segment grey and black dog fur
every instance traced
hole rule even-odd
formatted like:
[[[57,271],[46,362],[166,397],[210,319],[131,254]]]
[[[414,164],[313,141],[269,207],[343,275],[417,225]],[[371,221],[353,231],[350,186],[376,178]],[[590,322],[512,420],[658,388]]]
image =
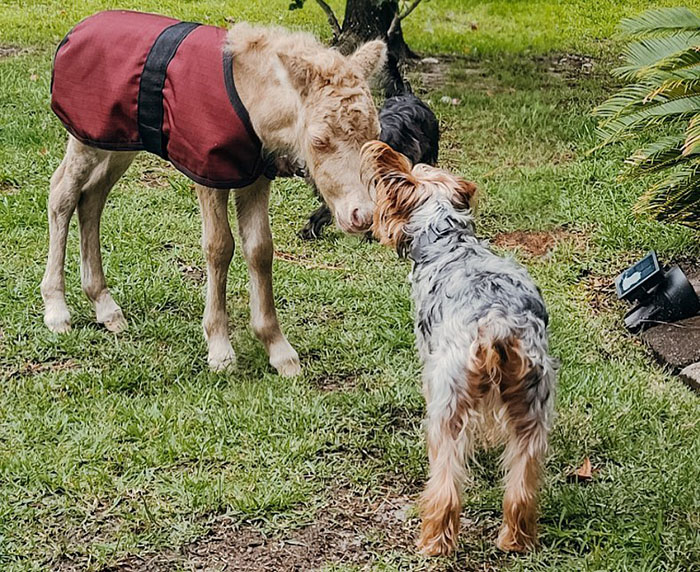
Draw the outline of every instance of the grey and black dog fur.
[[[376,195],[373,229],[376,238],[412,260],[411,284],[415,311],[415,338],[423,366],[423,388],[427,403],[426,432],[430,463],[430,478],[421,500],[422,530],[419,546],[427,554],[448,554],[457,544],[462,488],[467,478],[466,465],[478,436],[506,444],[503,459],[505,473],[504,522],[498,538],[498,546],[505,550],[523,551],[535,545],[539,478],[552,420],[556,374],[555,361],[549,356],[547,332],[548,316],[540,291],[524,268],[513,260],[499,257],[476,237],[471,209],[476,188],[473,184],[439,169],[421,163],[412,168],[410,162],[381,142],[366,143],[362,152],[362,176]]]

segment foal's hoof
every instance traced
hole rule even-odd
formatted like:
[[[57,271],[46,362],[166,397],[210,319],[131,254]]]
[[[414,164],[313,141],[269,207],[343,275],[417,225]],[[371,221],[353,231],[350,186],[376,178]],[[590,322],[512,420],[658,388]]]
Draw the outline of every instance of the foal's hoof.
[[[44,317],[44,323],[50,331],[57,333],[65,333],[71,330],[70,316],[69,311],[65,310],[63,311],[55,311],[47,312]]]
[[[271,349],[270,354],[270,363],[277,371],[280,376],[287,377],[293,377],[298,375],[301,373],[301,369],[299,357],[296,351],[285,341],[286,348],[285,346],[280,349]]]
[[[125,331],[127,328],[127,322],[121,310],[117,308],[117,310],[100,320],[98,318],[98,322],[103,324],[108,331],[115,333],[119,333]]]
[[[208,363],[210,371],[217,373],[229,371],[235,369],[236,365],[236,358],[235,354],[231,353],[230,355],[218,356],[209,356]]]

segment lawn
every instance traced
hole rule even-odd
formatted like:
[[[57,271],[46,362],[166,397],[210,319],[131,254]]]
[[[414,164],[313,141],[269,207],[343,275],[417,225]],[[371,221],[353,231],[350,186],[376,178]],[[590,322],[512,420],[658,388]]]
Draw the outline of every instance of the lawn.
[[[465,499],[461,548],[455,556],[437,561],[418,557],[412,547],[418,524],[414,504],[428,472],[420,421],[423,411],[409,297],[408,264],[381,247],[329,231],[324,239],[308,244],[295,235],[317,202],[302,181],[276,180],[270,208],[276,244],[275,289],[282,326],[301,356],[304,375],[290,381],[276,376],[247,324],[247,277],[241,256],[235,255],[228,282],[232,340],[239,359],[235,373],[209,374],[200,323],[205,301],[198,205],[188,180],[158,160],[142,155],[110,195],[102,223],[103,254],[108,281],[129,322],[129,331],[115,336],[97,326],[79,284],[77,224],[73,223],[67,249],[67,289],[74,327],[68,335],[51,334],[43,325],[39,288],[47,247],[46,199],[49,177],[61,159],[66,136],[48,105],[52,48],[78,19],[114,3],[3,0],[0,4],[0,568],[4,570],[187,570],[199,565],[232,570],[309,569],[323,565],[332,570],[700,570],[699,397],[653,361],[641,345],[620,326],[623,309],[608,286],[617,272],[652,248],[665,261],[700,258],[699,236],[686,229],[633,218],[629,209],[645,185],[616,180],[620,161],[631,148],[615,147],[587,156],[596,139],[589,111],[616,87],[609,74],[621,45],[612,36],[618,20],[651,5],[641,0],[591,2],[430,0],[406,22],[406,39],[417,51],[438,56],[440,64],[418,66],[410,73],[414,85],[439,116],[443,132],[441,163],[477,182],[482,192],[478,232],[525,263],[542,289],[550,311],[552,349],[561,362],[557,411],[542,497],[541,549],[526,556],[503,555],[494,548],[502,493],[497,475],[498,452],[480,453]],[[324,16],[312,1],[302,11],[288,12],[288,0],[242,2],[145,0],[118,4],[223,25],[227,16],[305,28],[328,38]],[[569,483],[566,476],[588,456],[597,470],[590,484]],[[551,245],[546,253],[512,246],[524,238]],[[699,0],[685,4],[700,11]]]

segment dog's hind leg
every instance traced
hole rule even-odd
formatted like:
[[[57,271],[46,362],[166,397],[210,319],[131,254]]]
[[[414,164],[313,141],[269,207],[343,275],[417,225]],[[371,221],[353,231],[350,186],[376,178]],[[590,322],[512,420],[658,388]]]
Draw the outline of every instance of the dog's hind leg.
[[[501,399],[505,407],[507,442],[503,457],[505,472],[505,493],[503,503],[503,524],[500,530],[497,542],[498,547],[506,551],[525,551],[537,545],[537,526],[538,492],[543,462],[547,446],[554,379],[554,371],[549,365],[533,367],[532,362],[517,346],[505,344],[500,352],[507,359],[502,363],[499,387]]]
[[[426,433],[430,466],[430,478],[420,500],[420,509],[422,521],[421,530],[418,546],[423,553],[429,555],[445,555],[451,553],[457,545],[462,491],[467,474],[466,467],[466,454],[471,451],[472,439],[468,414],[468,399],[464,387],[464,381],[455,383],[436,380],[432,384],[428,381],[426,385],[427,408]]]
[[[96,187],[103,186],[105,174],[109,171],[110,156],[115,153],[100,150],[84,145],[70,135],[66,152],[63,160],[51,178],[48,206],[49,236],[49,247],[47,265],[41,285],[41,291],[45,306],[44,321],[48,328],[55,332],[64,332],[70,330],[70,314],[65,301],[65,278],[64,274],[66,243],[70,220],[80,200],[82,193]]]
[[[102,263],[100,241],[100,224],[102,212],[108,195],[111,189],[128,168],[135,156],[136,152],[116,152],[93,150],[98,162],[93,168],[91,177],[83,189],[78,202],[78,214],[80,230],[81,264],[81,283],[83,291],[92,302],[95,308],[97,322],[103,324],[110,332],[121,332],[126,328],[127,324],[121,309],[112,298],[107,286]]]
[[[273,246],[268,211],[270,181],[262,177],[252,185],[237,191],[235,195],[238,223],[243,252],[249,270],[249,281],[251,324],[255,333],[267,350],[270,364],[283,376],[294,376],[300,372],[300,364],[298,355],[282,333],[278,320],[274,303],[272,277]]]
[[[204,334],[208,345],[208,365],[214,371],[221,371],[235,365],[235,354],[230,342],[228,331],[228,316],[226,306],[226,286],[228,270],[234,251],[234,241],[228,218],[228,202],[230,191],[221,190],[195,185],[196,190],[202,213],[202,245],[205,253],[207,265],[207,286],[206,303],[203,321]]]
[[[543,459],[546,447],[547,430],[538,423],[524,434],[513,427],[509,428],[509,435],[503,459],[506,470],[505,483],[505,493],[503,503],[503,522],[497,541],[498,548],[505,551],[525,551],[537,545],[537,528],[538,490]]]

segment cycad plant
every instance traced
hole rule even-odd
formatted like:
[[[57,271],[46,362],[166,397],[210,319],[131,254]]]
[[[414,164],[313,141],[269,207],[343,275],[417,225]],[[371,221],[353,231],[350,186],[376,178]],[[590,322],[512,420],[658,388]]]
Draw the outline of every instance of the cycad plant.
[[[652,214],[656,218],[678,222],[700,229],[700,18],[686,8],[671,8],[648,11],[636,18],[621,21],[621,30],[631,39],[624,52],[624,65],[614,70],[613,74],[630,83],[593,111],[599,118],[598,133],[602,140],[601,146],[639,135],[658,138],[632,154],[625,162],[622,176],[637,177],[658,173],[654,183],[643,195],[635,207],[635,212]]]

